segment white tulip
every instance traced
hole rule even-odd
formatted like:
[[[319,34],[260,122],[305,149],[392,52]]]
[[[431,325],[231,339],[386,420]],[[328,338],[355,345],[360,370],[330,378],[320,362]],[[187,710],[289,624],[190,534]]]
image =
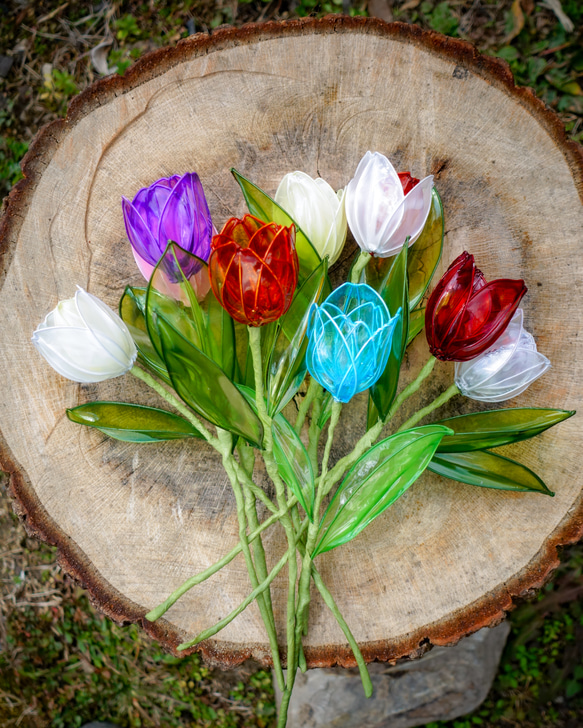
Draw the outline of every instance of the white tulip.
[[[430,211],[432,199],[433,175],[427,176],[405,195],[398,175],[392,164],[385,156],[377,152],[372,154],[369,150],[361,160],[357,168],[355,175],[346,188],[346,212],[348,223],[354,237],[361,249],[380,257],[388,257],[397,253],[402,247],[408,235],[410,246],[416,241],[422,231]]]
[[[313,179],[305,172],[297,171],[285,175],[278,187],[274,199],[294,220],[311,241],[321,258],[328,256],[330,266],[337,260],[346,240],[347,232],[347,225],[345,209],[345,189],[340,190],[336,193],[328,183],[320,178]]]
[[[59,302],[56,308],[49,313],[33,334],[32,340],[34,345],[51,366],[61,375],[73,381],[85,383],[98,382],[122,375],[132,368],[137,355],[136,347],[127,327],[118,315],[97,298],[79,287],[74,298]]]
[[[461,393],[470,398],[486,402],[500,402],[514,397],[525,391],[530,384],[544,373],[551,365],[549,359],[538,352],[533,336],[523,329],[523,309],[517,309],[507,329],[491,348],[472,360],[455,364],[455,382]]]

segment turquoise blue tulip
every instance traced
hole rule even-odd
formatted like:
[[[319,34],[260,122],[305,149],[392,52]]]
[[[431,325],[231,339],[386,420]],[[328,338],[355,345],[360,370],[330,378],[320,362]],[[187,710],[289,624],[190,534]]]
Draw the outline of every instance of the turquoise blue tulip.
[[[311,309],[308,331],[307,367],[312,377],[328,390],[337,401],[346,403],[356,394],[367,389],[378,380],[385,368],[390,352],[393,333],[400,314],[400,309],[392,319],[385,303],[376,291],[366,284],[345,283],[330,294],[321,306],[314,304]]]

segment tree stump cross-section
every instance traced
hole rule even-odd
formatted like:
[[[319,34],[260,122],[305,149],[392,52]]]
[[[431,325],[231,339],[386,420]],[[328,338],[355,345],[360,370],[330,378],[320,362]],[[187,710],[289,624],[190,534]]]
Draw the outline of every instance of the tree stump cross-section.
[[[24,161],[25,177],[10,194],[1,223],[0,310],[2,321],[0,360],[5,381],[0,402],[0,466],[11,475],[10,489],[29,531],[58,547],[61,565],[87,587],[95,604],[116,621],[138,621],[188,577],[211,565],[239,541],[235,505],[218,456],[205,445],[188,441],[145,446],[119,442],[68,421],[64,409],[95,399],[165,405],[130,375],[96,385],[78,385],[57,375],[32,348],[30,334],[59,299],[72,297],[77,283],[115,308],[126,284],[143,285],[125,235],[120,200],[160,177],[195,170],[201,176],[216,227],[245,207],[229,169],[233,166],[272,195],[284,173],[298,169],[325,179],[337,188],[347,185],[366,150],[379,151],[418,178],[433,173],[447,215],[444,251],[436,279],[464,248],[472,252],[487,278],[524,278],[529,288],[524,304],[526,326],[554,367],[509,406],[544,406],[577,409],[583,393],[582,281],[583,153],[567,136],[558,119],[530,90],[516,88],[506,63],[478,54],[471,45],[405,25],[360,18],[331,17],[251,26],[198,35],[145,57],[123,76],[100,80],[73,101],[67,117],[41,130]],[[368,660],[391,660],[421,654],[430,644],[443,645],[502,619],[515,600],[541,586],[558,563],[557,546],[578,540],[582,531],[581,426],[576,416],[541,436],[501,450],[541,474],[556,498],[472,488],[426,473],[399,501],[353,542],[318,558],[318,567]],[[237,558],[217,575],[189,592],[157,623],[144,626],[170,650],[229,613],[251,591],[242,558]],[[199,646],[207,660],[230,667],[250,657],[269,665],[268,644],[258,610],[253,604],[222,632]],[[315,591],[305,651],[309,666],[354,665],[353,657],[337,625]],[[331,460],[346,454],[365,426],[365,395],[344,408]],[[439,363],[429,384],[401,409],[397,425],[453,382],[453,365]],[[422,334],[407,351],[401,386],[416,376],[429,354]],[[276,622],[284,645],[287,581],[284,573],[272,584]],[[269,565],[285,551],[282,529],[274,526],[264,536]],[[479,404],[456,396],[434,418],[479,410]]]

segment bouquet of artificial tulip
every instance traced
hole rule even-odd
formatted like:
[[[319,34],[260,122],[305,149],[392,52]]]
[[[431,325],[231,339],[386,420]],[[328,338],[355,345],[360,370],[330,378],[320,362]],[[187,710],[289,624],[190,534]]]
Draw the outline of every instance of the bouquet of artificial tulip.
[[[454,260],[423,306],[424,297],[443,250],[443,208],[431,175],[420,181],[406,172],[397,173],[386,156],[368,151],[346,188],[336,193],[326,182],[296,171],[283,177],[274,199],[233,170],[251,214],[227,220],[217,234],[200,180],[195,173],[161,179],[121,204],[133,256],[148,285],[124,289],[118,315],[93,295],[80,289],[74,298],[60,302],[33,334],[33,343],[57,372],[77,382],[97,382],[129,372],[156,391],[172,410],[115,402],[92,402],[67,410],[70,420],[136,444],[183,438],[205,442],[219,452],[237,503],[239,544],[209,568],[191,578],[145,617],[154,622],[181,596],[242,553],[249,573],[249,596],[233,612],[178,649],[185,650],[214,635],[256,599],[270,640],[275,676],[284,695],[278,725],[283,727],[297,669],[306,667],[301,640],[306,633],[311,579],[340,625],[354,653],[367,695],[373,690],[360,650],[316,567],[317,556],[350,541],[406,491],[426,469],[469,485],[552,494],[539,477],[525,466],[494,453],[491,448],[535,436],[573,414],[569,411],[534,408],[494,409],[418,426],[420,421],[456,394],[493,404],[519,395],[551,365],[524,327],[520,302],[527,290],[522,280],[487,280],[466,251]],[[455,383],[383,440],[379,438],[402,403],[422,386],[437,360],[455,361]],[[343,403],[368,389],[368,418],[352,452],[332,465],[329,457]],[[285,566],[289,577],[286,649],[279,652],[269,585]],[[399,371],[407,347],[424,327],[431,355],[414,381],[399,391]],[[333,291],[327,271],[339,259],[349,229],[360,248],[346,281]],[[286,533],[287,551],[268,573],[261,533],[278,522]],[[262,457],[274,487],[275,501],[254,480],[255,457]],[[260,523],[257,499],[271,514]],[[327,437],[320,462],[318,445],[325,430]]]

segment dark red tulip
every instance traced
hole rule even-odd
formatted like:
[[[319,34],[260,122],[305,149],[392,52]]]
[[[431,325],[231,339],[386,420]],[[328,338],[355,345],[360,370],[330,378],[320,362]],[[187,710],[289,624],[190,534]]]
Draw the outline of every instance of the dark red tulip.
[[[403,189],[403,193],[406,195],[418,184],[420,180],[414,177],[408,172],[399,172],[398,176],[401,182]]]
[[[295,226],[286,227],[272,223],[265,223],[250,214],[241,219],[232,218],[227,221],[221,232],[213,237],[209,262],[209,271],[212,288],[218,300],[235,321],[252,326],[261,326],[276,320],[288,310],[297,284],[298,270],[298,260],[295,248]]]
[[[523,280],[498,279],[487,283],[482,273],[475,266],[474,257],[465,251],[450,266],[430,296],[426,310],[426,334],[431,353],[440,360],[468,361],[481,354],[493,344],[507,327],[527,289]]]

